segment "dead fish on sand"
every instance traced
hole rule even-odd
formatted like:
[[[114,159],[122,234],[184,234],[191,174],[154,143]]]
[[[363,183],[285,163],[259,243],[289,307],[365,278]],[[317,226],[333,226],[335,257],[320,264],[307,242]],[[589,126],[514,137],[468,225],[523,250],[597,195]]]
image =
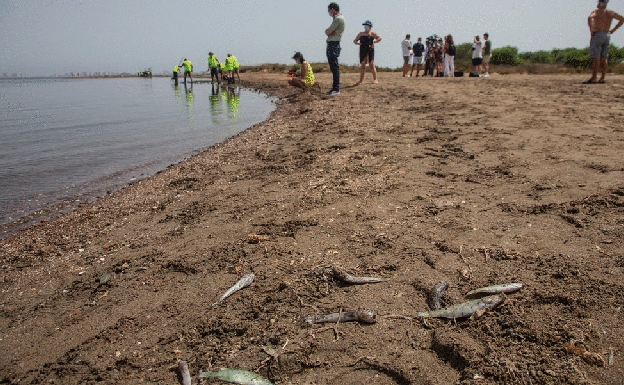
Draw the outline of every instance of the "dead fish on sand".
[[[437,310],[441,308],[440,302],[442,297],[449,286],[449,283],[445,282],[439,282],[434,286],[429,295],[429,305],[432,310]]]
[[[455,319],[460,318],[468,317],[479,311],[486,309],[493,308],[501,304],[505,299],[504,295],[495,295],[455,305],[442,309],[425,312],[418,312],[415,317],[422,317]]]
[[[325,315],[311,316],[306,317],[305,320],[306,322],[311,324],[318,323],[329,323],[350,322],[354,321],[363,323],[367,323],[371,324],[376,322],[376,315],[372,311],[366,310],[354,310],[338,313],[333,313]]]
[[[346,283],[353,284],[359,284],[376,283],[383,282],[391,280],[389,279],[372,277],[355,277],[347,273],[346,271],[333,267],[333,273],[336,278]]]
[[[191,385],[191,378],[188,367],[187,363],[184,361],[180,361],[178,364],[178,378],[181,385]]]
[[[244,276],[233,286],[226,291],[220,298],[217,302],[215,302],[212,306],[216,305],[231,295],[235,292],[240,290],[250,285],[253,281],[255,277],[256,276],[252,273]]]
[[[222,368],[218,371],[214,372],[202,372],[197,376],[203,378],[216,378],[228,382],[236,384],[247,385],[273,385],[270,381],[266,379],[255,373],[249,371],[243,370]]]
[[[465,297],[479,297],[489,295],[515,292],[523,287],[523,283],[511,283],[507,284],[503,284],[491,286],[486,287],[473,290],[467,293]]]

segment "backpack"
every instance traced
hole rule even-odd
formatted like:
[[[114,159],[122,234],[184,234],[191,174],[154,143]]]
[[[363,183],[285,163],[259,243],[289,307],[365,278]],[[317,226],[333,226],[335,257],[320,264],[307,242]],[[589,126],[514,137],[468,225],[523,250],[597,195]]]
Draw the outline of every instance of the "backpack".
[[[456,48],[454,44],[450,44],[448,48],[447,53],[450,56],[455,56],[456,52]]]
[[[470,72],[469,77],[480,77],[479,74],[480,73],[474,72]]]

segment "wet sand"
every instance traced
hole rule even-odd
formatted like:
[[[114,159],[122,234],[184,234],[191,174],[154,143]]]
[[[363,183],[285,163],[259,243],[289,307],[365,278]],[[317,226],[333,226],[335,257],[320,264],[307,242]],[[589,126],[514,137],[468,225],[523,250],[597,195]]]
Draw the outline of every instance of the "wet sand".
[[[343,74],[341,96],[325,97],[319,88],[303,94],[287,87],[285,75],[243,74],[246,84],[282,98],[271,118],[222,144],[96,202],[1,240],[2,272],[0,279],[0,382],[7,383],[107,384],[176,383],[177,361],[186,360],[193,376],[203,369],[226,367],[255,371],[277,384],[599,384],[623,383],[624,223],[624,76],[609,76],[605,85],[581,85],[586,76],[493,76],[487,79],[402,78],[399,73],[382,73],[376,86],[368,73],[364,84],[353,88],[359,74]],[[450,283],[441,306],[463,303],[469,290],[494,284],[522,282],[522,290],[507,295],[503,305],[472,319],[445,320],[412,318],[420,311],[429,310],[429,291],[441,280]],[[374,311],[377,323],[307,324],[304,317],[359,309]],[[333,266],[355,275],[391,278],[387,282],[349,286],[330,273]],[[254,272],[255,282],[213,307],[213,303],[245,274]],[[316,74],[324,87],[330,84],[329,73]]]

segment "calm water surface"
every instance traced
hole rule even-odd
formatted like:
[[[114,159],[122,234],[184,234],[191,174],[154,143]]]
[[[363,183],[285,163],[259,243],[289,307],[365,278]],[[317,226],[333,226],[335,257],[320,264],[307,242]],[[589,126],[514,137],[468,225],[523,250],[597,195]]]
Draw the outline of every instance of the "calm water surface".
[[[151,175],[208,147],[224,140],[267,118],[275,106],[269,98],[250,90],[232,86],[219,87],[206,83],[196,83],[187,89],[182,82],[177,88],[168,78],[123,78],[119,79],[0,79],[0,236],[17,223],[32,222],[40,214],[51,211],[64,211],[78,203],[103,195],[138,179]]]

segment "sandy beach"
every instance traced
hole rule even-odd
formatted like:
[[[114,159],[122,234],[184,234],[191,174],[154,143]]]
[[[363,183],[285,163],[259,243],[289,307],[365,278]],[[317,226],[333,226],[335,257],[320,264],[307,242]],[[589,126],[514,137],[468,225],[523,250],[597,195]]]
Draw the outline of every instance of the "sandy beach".
[[[400,73],[380,73],[377,85],[368,72],[363,85],[353,87],[360,74],[343,74],[341,95],[326,98],[331,73],[316,74],[320,87],[303,93],[287,86],[285,74],[241,74],[246,85],[279,97],[277,110],[266,121],[201,154],[66,215],[26,229],[0,241],[2,268],[0,279],[0,382],[10,384],[175,384],[178,361],[187,361],[195,385],[198,372],[225,367],[253,371],[278,384],[620,384],[624,379],[624,250],[624,75],[609,75],[605,85],[581,85],[588,75],[494,75],[489,78],[402,78]],[[445,307],[466,302],[469,290],[496,284],[523,283],[521,290],[506,294],[502,305],[459,320],[415,317],[418,312],[430,310],[430,291],[439,282],[450,283],[440,302]],[[360,309],[375,312],[375,323],[306,324],[305,317]],[[331,272],[337,268],[356,276],[390,278],[383,282],[352,286]],[[252,284],[213,306],[222,294],[248,272],[256,275]]]

